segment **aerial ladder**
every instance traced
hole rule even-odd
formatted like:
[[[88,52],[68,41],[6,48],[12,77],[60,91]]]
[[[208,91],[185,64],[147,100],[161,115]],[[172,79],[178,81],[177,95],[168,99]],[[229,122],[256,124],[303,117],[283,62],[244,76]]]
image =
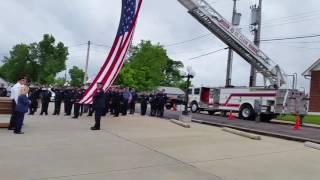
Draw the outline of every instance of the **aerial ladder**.
[[[214,9],[209,3],[204,0],[178,0],[181,4],[187,8],[189,13],[210,31],[226,44],[246,61],[257,69],[257,71],[263,75],[265,79],[267,79],[274,88],[279,88],[286,83],[285,79],[285,75],[280,66],[275,63],[252,42],[241,33],[240,30],[235,27]]]

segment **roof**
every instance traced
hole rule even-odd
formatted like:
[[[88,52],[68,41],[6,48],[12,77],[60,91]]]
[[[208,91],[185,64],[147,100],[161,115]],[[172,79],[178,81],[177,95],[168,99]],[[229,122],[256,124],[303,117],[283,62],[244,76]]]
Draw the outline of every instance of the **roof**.
[[[158,90],[163,90],[164,89],[166,94],[184,94],[184,90],[183,92],[181,89],[173,87],[165,87],[161,86],[156,89]]]
[[[319,59],[309,67],[306,71],[301,74],[304,76],[311,76],[311,72],[317,70],[319,70],[320,72],[320,59]]]

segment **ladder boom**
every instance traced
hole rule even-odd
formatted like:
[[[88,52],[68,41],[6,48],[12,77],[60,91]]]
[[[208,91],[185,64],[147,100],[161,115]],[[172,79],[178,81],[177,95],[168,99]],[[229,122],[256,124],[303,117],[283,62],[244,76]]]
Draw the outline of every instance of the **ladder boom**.
[[[231,48],[236,52],[245,60],[250,64],[254,66],[265,78],[269,80],[272,85],[276,85],[279,87],[283,84],[285,84],[284,74],[278,65],[272,62],[268,56],[264,53],[251,41],[241,33],[239,29],[236,28],[228,21],[221,15],[208,3],[204,0],[177,0],[188,9],[189,13],[210,31]]]

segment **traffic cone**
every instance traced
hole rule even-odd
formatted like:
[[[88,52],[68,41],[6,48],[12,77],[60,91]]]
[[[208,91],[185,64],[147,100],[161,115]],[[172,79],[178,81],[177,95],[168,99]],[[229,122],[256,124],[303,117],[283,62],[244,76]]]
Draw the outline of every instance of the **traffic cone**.
[[[232,112],[232,110],[230,110],[228,118],[229,120],[233,120],[234,118]]]
[[[177,111],[176,106],[177,105],[173,104],[173,110],[171,111],[176,112]]]
[[[300,128],[300,117],[298,116],[296,116],[294,127],[294,130],[299,130]]]

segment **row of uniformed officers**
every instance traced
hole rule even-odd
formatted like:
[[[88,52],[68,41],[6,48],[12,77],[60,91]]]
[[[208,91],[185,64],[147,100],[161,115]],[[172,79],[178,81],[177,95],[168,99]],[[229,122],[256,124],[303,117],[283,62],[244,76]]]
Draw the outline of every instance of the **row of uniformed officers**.
[[[150,115],[155,116],[162,117],[164,112],[164,107],[166,103],[167,99],[166,95],[163,90],[155,94],[148,94],[144,92],[138,97],[137,93],[133,90],[129,91],[129,88],[120,88],[116,87],[112,88],[105,92],[101,89],[96,90],[101,92],[96,92],[93,104],[86,107],[82,104],[79,103],[82,96],[85,91],[84,87],[76,88],[67,87],[65,88],[53,88],[50,90],[45,87],[41,88],[34,87],[30,89],[29,96],[30,103],[29,110],[29,115],[32,115],[36,112],[39,105],[38,102],[39,98],[41,101],[41,108],[40,115],[48,115],[48,108],[52,95],[51,91],[54,92],[55,93],[54,102],[54,108],[53,115],[60,115],[61,109],[61,104],[64,103],[64,114],[69,117],[72,113],[73,108],[73,118],[77,118],[83,114],[84,110],[88,109],[88,116],[92,116],[94,112],[96,116],[104,116],[109,113],[118,118],[119,114],[127,115],[128,110],[130,114],[135,114],[135,105],[139,98],[141,105],[141,109],[140,111],[141,115],[146,115],[147,109],[148,104],[150,104]],[[94,128],[99,129],[100,127]]]

